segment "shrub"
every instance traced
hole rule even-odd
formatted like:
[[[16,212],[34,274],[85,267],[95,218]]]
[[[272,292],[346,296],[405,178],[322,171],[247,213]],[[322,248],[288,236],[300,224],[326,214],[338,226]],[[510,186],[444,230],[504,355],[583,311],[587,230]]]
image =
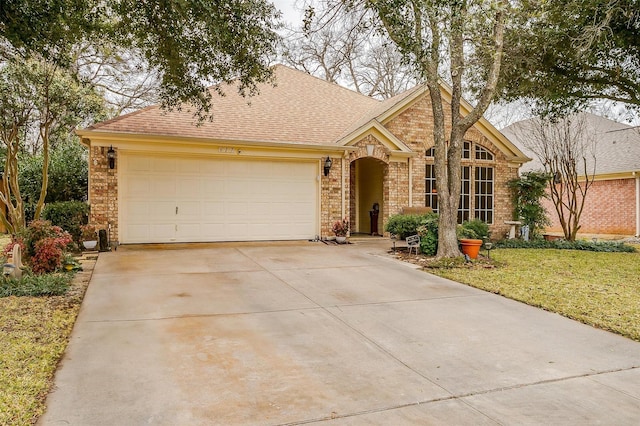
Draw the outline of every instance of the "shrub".
[[[72,241],[71,235],[57,226],[52,226],[49,221],[32,221],[27,228],[18,235],[14,236],[11,243],[5,248],[5,254],[10,252],[14,244],[21,244],[24,259],[22,260],[30,266],[34,273],[39,274],[52,272],[61,267],[64,254],[64,250],[68,248]]]
[[[66,293],[70,285],[73,275],[69,273],[54,273],[56,274],[38,275],[24,275],[21,279],[9,278],[0,279],[0,297],[17,296],[33,296],[60,295]]]
[[[421,238],[420,241],[420,248],[422,253],[429,256],[433,256],[437,253],[438,243],[438,214],[432,213],[427,215],[422,225],[418,227],[417,231]]]
[[[81,226],[88,223],[89,206],[87,203],[79,201],[64,201],[62,202],[57,202],[46,205],[43,211],[43,219],[48,220],[54,225],[62,228],[71,234],[73,239],[77,244],[81,244]]]
[[[550,241],[539,239],[528,241],[513,239],[499,241],[495,246],[499,248],[524,248],[547,249],[564,249],[579,250],[599,252],[636,252],[635,248],[629,245],[623,243],[606,241],[600,242],[595,242],[580,240],[573,241],[559,240]]]
[[[403,239],[411,235],[417,234],[418,227],[424,224],[427,219],[431,215],[435,215],[437,218],[437,213],[429,213],[425,215],[411,214],[399,214],[390,216],[388,221],[385,227],[385,231],[396,235],[398,238]]]
[[[473,220],[464,222],[458,226],[458,238],[479,239],[484,239],[489,237],[489,225],[479,219],[475,219]]]
[[[550,223],[547,213],[542,205],[541,200],[546,197],[546,192],[547,184],[553,176],[549,173],[532,171],[523,173],[520,178],[509,181],[508,185],[512,192],[512,197],[514,204],[514,218],[521,219],[525,225],[529,226],[530,234],[530,238],[538,238],[542,229]]]

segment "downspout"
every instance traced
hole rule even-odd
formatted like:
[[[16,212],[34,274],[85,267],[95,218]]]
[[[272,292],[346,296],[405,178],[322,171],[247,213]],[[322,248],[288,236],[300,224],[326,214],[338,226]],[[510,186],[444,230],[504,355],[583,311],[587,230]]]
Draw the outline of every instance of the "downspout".
[[[640,172],[633,172],[634,177],[635,175],[636,191],[635,197],[636,203],[635,209],[636,217],[636,231],[635,236],[640,238]]]

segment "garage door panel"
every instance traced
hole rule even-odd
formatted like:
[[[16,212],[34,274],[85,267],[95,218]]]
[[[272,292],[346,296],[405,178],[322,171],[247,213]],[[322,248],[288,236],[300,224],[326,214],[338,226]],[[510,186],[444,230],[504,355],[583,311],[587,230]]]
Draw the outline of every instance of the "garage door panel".
[[[202,233],[202,227],[200,223],[194,224],[181,224],[177,226],[176,233],[176,241],[190,242],[191,241],[202,241],[203,234]]]
[[[149,241],[152,242],[173,241],[175,238],[176,225],[172,223],[158,223],[154,224],[149,224]]]
[[[178,161],[177,158],[171,157],[167,158],[159,157],[151,157],[151,171],[158,172],[162,174],[175,174],[177,171],[177,167],[176,162]]]
[[[165,198],[169,196],[175,197],[176,193],[176,181],[174,176],[159,175],[155,174],[151,176],[150,183],[150,190],[146,197],[151,198],[156,198],[160,197]]]
[[[223,202],[208,202],[204,201],[203,204],[203,214],[205,220],[211,218],[219,217],[223,217],[225,210]]]
[[[127,181],[125,190],[130,196],[135,197],[146,197],[151,191],[151,179],[147,177],[141,177],[138,179],[132,179]]]
[[[202,196],[201,179],[197,177],[192,177],[190,178],[177,178],[176,189],[177,187],[176,197],[180,199],[188,199],[199,198]]]
[[[317,201],[318,195],[317,164],[259,160],[206,158],[154,157],[147,158],[143,155],[123,153],[121,216],[121,242],[226,241],[287,239],[304,239],[313,237],[317,232]]]
[[[202,214],[202,207],[201,202],[197,201],[181,201],[177,203],[178,210],[178,222],[185,221],[193,221],[195,220],[200,221]]]
[[[215,179],[210,177],[204,177],[202,181],[201,191],[204,198],[223,196],[225,193],[225,185],[224,181],[219,178]]]
[[[149,208],[147,217],[141,217],[137,218],[139,223],[140,222],[144,223],[160,221],[165,222],[174,219],[175,215],[176,206],[175,202],[165,201],[159,201],[154,200],[150,201],[147,201]]]

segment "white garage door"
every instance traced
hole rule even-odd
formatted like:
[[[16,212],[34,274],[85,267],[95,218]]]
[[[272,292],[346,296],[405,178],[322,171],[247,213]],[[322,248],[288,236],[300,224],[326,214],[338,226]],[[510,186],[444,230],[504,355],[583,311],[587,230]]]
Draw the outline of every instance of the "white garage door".
[[[120,243],[236,241],[305,239],[314,237],[317,233],[318,175],[316,162],[300,162],[155,156],[122,153],[120,157],[119,169],[120,177]]]

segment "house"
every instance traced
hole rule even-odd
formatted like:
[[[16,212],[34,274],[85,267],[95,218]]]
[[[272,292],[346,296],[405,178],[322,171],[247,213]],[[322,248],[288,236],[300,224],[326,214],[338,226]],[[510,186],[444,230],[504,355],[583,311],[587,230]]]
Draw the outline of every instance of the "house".
[[[410,206],[430,206],[437,210],[437,194],[434,186],[430,102],[426,86],[419,86],[388,100],[374,99],[279,64],[274,70],[276,85],[262,83],[259,95],[247,99],[237,95],[233,86],[223,86],[224,98],[214,94],[213,119],[196,125],[188,107],[169,112],[153,106],[97,124],[78,132],[83,143],[89,147],[91,222],[109,228],[110,240],[125,243],[188,242],[267,240],[290,240],[332,237],[331,224],[342,218],[348,218],[352,226],[351,233],[370,233],[372,226],[369,213],[376,202],[379,208],[378,229],[383,230],[388,217]],[[517,176],[519,166],[529,159],[483,118],[466,134],[461,219],[478,217],[490,223],[496,235],[503,235],[510,228],[503,222],[512,218],[512,207],[506,182]],[[443,95],[450,98],[450,92],[443,86]],[[466,103],[460,112],[469,111]]]
[[[588,190],[582,215],[580,221],[581,227],[578,234],[613,237],[620,236],[640,236],[640,128],[617,122],[589,113],[584,112],[579,114],[578,119],[583,125],[589,138],[593,138],[595,149],[595,166],[594,183]],[[542,163],[526,147],[526,133],[531,124],[531,120],[522,120],[502,130],[524,152],[534,160],[521,168],[521,172],[536,170],[544,170]],[[546,231],[552,233],[563,233],[553,205],[550,200],[543,200],[552,223]],[[594,171],[593,162],[589,154],[587,170]]]

